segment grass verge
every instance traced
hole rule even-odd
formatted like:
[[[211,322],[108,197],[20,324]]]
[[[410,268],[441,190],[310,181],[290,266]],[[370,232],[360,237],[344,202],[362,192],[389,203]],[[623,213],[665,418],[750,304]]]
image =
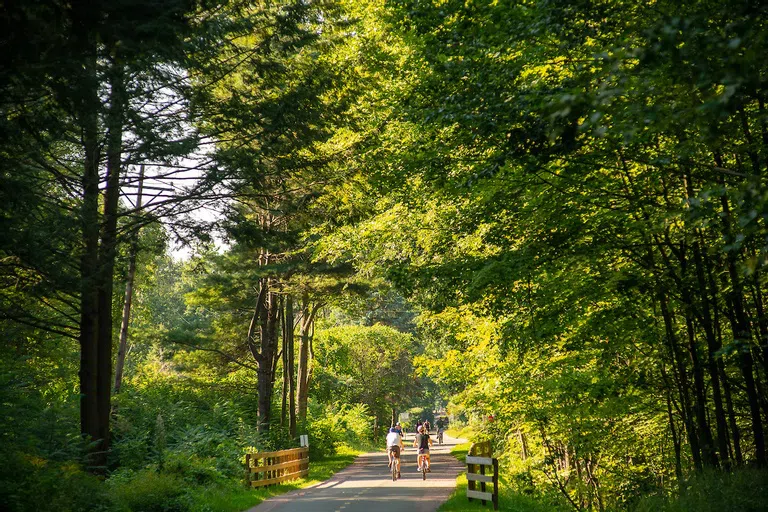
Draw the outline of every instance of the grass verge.
[[[308,487],[326,480],[334,474],[352,463],[362,450],[342,446],[335,455],[316,461],[311,462],[308,477],[283,484],[259,489],[248,489],[243,486],[221,487],[206,487],[191,492],[190,497],[192,501],[191,512],[240,512],[248,509],[271,497],[283,494],[290,491]]]

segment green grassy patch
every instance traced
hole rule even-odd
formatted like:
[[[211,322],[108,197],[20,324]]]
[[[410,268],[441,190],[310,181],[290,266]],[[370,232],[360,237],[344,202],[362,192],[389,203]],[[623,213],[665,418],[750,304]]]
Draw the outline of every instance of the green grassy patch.
[[[515,493],[510,489],[504,479],[500,477],[499,488],[499,510],[515,512],[551,512],[559,510],[555,506],[541,503],[533,498]],[[451,496],[439,509],[440,512],[463,512],[467,511],[492,510],[492,504],[488,501],[484,507],[481,502],[477,500],[469,501],[466,496],[467,486],[467,481],[464,473],[457,478],[457,487],[455,492]]]

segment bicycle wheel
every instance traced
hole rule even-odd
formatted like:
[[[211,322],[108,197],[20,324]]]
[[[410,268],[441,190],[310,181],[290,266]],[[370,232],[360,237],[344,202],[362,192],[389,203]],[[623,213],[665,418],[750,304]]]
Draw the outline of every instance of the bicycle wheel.
[[[393,460],[392,467],[392,480],[395,481],[397,480],[397,465],[396,460]]]
[[[426,460],[423,460],[422,463],[422,476],[423,480],[426,480],[427,469]]]

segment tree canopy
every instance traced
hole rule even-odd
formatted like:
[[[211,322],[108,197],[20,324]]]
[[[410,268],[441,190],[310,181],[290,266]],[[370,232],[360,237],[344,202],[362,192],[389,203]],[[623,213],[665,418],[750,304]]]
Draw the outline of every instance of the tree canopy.
[[[0,509],[92,510],[95,499],[103,510],[149,510],[145,496],[161,496],[167,510],[189,510],[192,493],[237,481],[242,450],[290,448],[307,432],[314,456],[325,457],[342,445],[377,442],[384,428],[410,409],[428,416],[445,407],[451,422],[492,443],[516,493],[531,496],[555,510],[644,510],[684,496],[709,474],[765,481],[768,414],[768,130],[767,7],[760,2],[721,0],[674,2],[482,0],[76,1],[6,2],[0,10],[0,328],[0,428],[5,469],[0,471]],[[186,259],[170,253],[174,242],[191,249]],[[179,491],[179,479],[195,480],[198,490]],[[723,490],[727,505],[750,509]]]

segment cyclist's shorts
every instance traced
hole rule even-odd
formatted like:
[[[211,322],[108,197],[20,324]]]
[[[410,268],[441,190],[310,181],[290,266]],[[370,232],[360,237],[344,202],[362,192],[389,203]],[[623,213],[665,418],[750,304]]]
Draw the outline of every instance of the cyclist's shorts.
[[[419,448],[418,453],[421,454],[429,454],[429,448]]]
[[[400,446],[394,445],[395,446],[391,446],[388,448],[389,450],[394,456],[399,458],[400,456]]]

